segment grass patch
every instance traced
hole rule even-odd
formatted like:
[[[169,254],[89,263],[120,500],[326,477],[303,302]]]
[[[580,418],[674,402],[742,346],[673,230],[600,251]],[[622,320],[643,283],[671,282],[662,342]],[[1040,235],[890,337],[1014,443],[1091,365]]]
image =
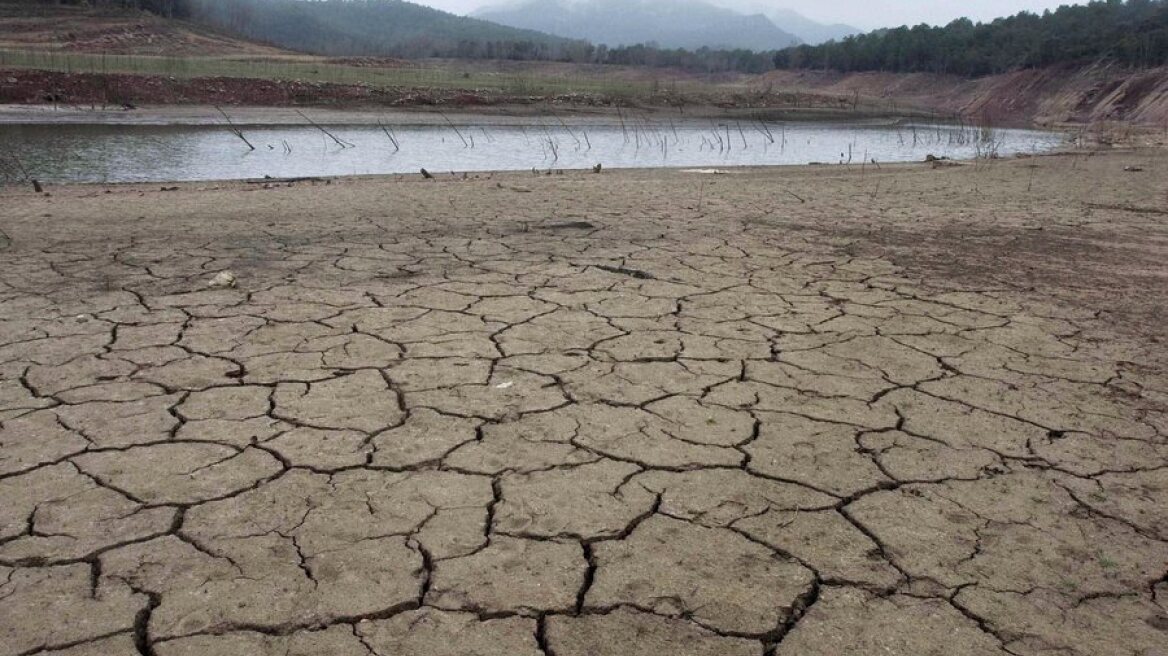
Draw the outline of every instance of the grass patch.
[[[130,74],[181,78],[224,77],[326,83],[380,87],[460,89],[501,92],[513,95],[554,95],[570,93],[588,93],[622,97],[645,96],[659,90],[653,83],[580,76],[542,76],[479,72],[464,72],[452,69],[409,65],[398,67],[362,67],[333,63],[323,60],[243,57],[239,56],[176,57],[21,50],[0,50],[0,68],[41,70],[70,73],[107,74]],[[679,84],[686,91],[699,91],[703,85]]]

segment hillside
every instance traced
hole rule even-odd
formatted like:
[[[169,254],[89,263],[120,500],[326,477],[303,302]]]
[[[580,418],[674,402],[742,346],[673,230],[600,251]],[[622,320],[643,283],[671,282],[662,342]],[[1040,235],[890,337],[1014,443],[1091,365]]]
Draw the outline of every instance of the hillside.
[[[653,43],[663,48],[775,50],[799,43],[799,38],[781,29],[761,14],[745,15],[698,0],[520,0],[516,3],[485,8],[475,13],[476,17],[513,27],[530,29],[611,46]]]
[[[589,45],[534,31],[504,26],[473,18],[460,16],[400,0],[368,0],[361,2],[337,0],[187,0],[193,19],[244,37],[306,52],[322,55],[489,58],[551,58],[567,56],[573,48],[587,50]]]
[[[1084,5],[1067,5],[1041,15],[1026,12],[987,23],[974,23],[967,19],[956,20],[945,26],[919,26],[881,30],[818,46],[801,46],[780,52],[774,58],[778,68],[831,69],[841,71],[886,71],[910,73],[924,72],[976,76],[1005,73],[1019,69],[1107,61],[1138,67],[1152,67],[1168,64],[1168,0],[1097,0]]]
[[[30,5],[26,3],[0,2],[0,49],[22,50],[29,49],[108,54],[181,56],[186,55],[281,55],[287,51],[238,38],[193,22],[163,18],[147,12],[117,9],[98,9],[82,6],[54,5]]]
[[[1148,68],[1130,68],[1114,64],[1076,65],[1067,64],[1009,72],[976,78],[925,73],[798,71],[775,71],[755,78],[752,84],[765,88],[799,89],[827,95],[880,99],[896,107],[925,109],[944,115],[959,115],[994,124],[1087,124],[1114,121],[1168,128],[1168,67]]]
[[[1117,63],[1065,62],[976,77],[926,72],[779,70],[751,76],[728,72],[712,75],[689,64],[674,69],[622,64],[644,64],[613,48],[602,65],[594,62],[449,59],[407,62],[381,57],[326,58],[301,54],[237,38],[187,20],[168,19],[137,11],[112,11],[0,2],[0,51],[25,51],[0,54],[0,102],[99,104],[220,104],[365,106],[477,106],[553,102],[580,107],[620,104],[784,110],[831,109],[846,114],[856,101],[864,111],[891,114],[913,109],[968,117],[997,124],[1125,122],[1168,127],[1168,66],[1142,67]],[[289,5],[288,0],[243,0],[272,6]],[[662,52],[648,53],[660,67],[666,55],[691,56]],[[315,11],[333,3],[294,3]],[[491,48],[511,48],[520,42],[489,42]],[[335,36],[345,25],[323,24]],[[771,53],[752,56],[769,62]],[[373,2],[386,7],[405,3]],[[264,20],[269,31],[278,23]]]

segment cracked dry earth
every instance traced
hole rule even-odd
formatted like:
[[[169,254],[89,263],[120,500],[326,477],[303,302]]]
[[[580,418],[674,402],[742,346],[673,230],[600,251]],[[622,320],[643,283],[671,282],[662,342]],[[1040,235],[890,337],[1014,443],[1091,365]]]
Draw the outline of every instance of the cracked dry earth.
[[[1168,373],[1163,345],[1168,157],[1154,150],[932,168],[740,170],[718,177],[661,171],[436,180],[359,179],[267,189],[240,184],[54,189],[50,198],[11,188],[0,195],[0,655],[555,655],[1162,655],[1168,653]],[[206,288],[217,270],[237,273],[237,289]]]

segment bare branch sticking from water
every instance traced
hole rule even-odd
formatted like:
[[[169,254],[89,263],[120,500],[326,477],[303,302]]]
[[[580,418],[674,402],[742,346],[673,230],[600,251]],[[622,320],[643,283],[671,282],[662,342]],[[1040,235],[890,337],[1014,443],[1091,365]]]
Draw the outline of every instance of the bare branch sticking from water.
[[[222,115],[226,122],[230,131],[247,145],[251,151],[255,151],[256,149],[254,145],[245,137],[240,129],[234,125],[227,113],[220,107],[216,104],[215,109]]]
[[[301,111],[297,110],[297,114],[311,125],[319,130],[334,141],[338,145],[343,149],[356,147],[354,146],[356,145],[339,138],[328,130],[308,117]]]

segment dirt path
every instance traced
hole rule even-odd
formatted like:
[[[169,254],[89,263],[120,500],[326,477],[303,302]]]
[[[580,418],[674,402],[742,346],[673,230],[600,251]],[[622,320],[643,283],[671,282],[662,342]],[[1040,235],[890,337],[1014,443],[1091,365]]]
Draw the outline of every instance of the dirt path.
[[[604,655],[1163,654],[1168,634],[1168,372],[1164,346],[1168,243],[1168,154],[1151,150],[963,165],[749,170],[714,177],[673,171],[340,180],[330,184],[134,186],[0,190],[0,512],[0,655],[365,654]],[[237,288],[206,287],[220,270],[233,271]]]

